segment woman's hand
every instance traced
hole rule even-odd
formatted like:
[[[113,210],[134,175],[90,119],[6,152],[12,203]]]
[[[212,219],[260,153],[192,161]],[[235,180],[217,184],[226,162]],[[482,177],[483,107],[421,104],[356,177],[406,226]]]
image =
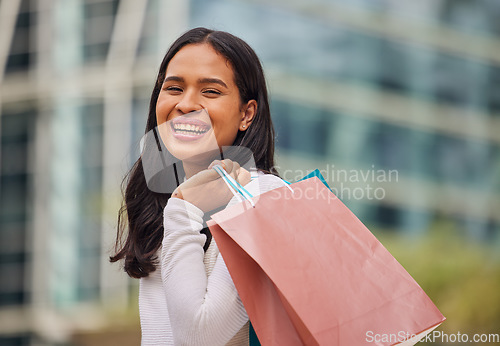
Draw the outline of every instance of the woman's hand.
[[[226,159],[222,161],[216,160],[211,163],[208,168],[194,175],[183,183],[179,185],[177,189],[173,192],[172,197],[183,199],[196,206],[204,212],[210,211],[227,204],[234,195],[220,176],[212,167],[218,164],[238,182],[243,186],[250,182],[250,173],[245,169],[240,167],[239,163]]]

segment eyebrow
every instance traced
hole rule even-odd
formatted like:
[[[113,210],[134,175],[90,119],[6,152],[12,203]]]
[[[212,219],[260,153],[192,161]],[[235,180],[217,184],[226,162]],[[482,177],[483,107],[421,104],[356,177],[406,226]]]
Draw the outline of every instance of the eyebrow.
[[[174,76],[170,76],[165,78],[163,83],[170,81],[184,82],[184,79],[182,77]]]
[[[226,88],[228,88],[226,84],[221,79],[215,78],[199,78],[197,82],[201,84],[218,84]],[[184,78],[177,76],[170,76],[165,78],[164,83],[170,81],[184,82]]]
[[[218,84],[226,88],[228,88],[226,84],[221,80],[217,78],[200,78],[202,79],[198,79],[198,83],[203,84]]]

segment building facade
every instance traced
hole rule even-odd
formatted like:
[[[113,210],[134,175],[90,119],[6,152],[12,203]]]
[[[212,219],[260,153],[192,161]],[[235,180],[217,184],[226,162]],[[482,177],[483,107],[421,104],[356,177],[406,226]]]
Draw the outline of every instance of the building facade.
[[[189,27],[202,26],[229,31],[249,42],[261,58],[269,84],[272,114],[277,132],[278,169],[286,180],[295,180],[318,167],[342,200],[367,224],[417,237],[427,235],[436,219],[452,220],[464,237],[487,242],[500,242],[500,30],[500,2],[485,0],[471,2],[451,0],[402,1],[384,0],[329,1],[195,0],[1,0],[0,13],[0,345],[69,344],[75,331],[102,328],[102,309],[120,309],[133,304],[137,283],[128,279],[118,266],[107,261],[114,242],[121,179],[139,155],[139,139],[143,136],[150,94],[160,62],[170,43]]]

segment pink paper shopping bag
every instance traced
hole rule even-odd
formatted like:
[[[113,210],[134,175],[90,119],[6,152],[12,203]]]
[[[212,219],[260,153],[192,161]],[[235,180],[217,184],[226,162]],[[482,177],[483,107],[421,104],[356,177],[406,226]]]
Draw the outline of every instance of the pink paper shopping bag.
[[[444,321],[444,317],[417,283],[361,222],[356,217],[317,177],[291,184],[292,191],[285,186],[260,195],[253,206],[247,200],[214,214],[208,224],[220,250],[258,337],[262,345],[389,345],[401,342],[405,339],[431,330]],[[407,341],[412,344],[418,342],[417,337]]]

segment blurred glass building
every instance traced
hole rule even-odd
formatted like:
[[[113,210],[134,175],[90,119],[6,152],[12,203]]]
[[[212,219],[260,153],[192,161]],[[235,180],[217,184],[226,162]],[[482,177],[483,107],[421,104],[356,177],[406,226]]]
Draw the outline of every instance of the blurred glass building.
[[[102,309],[119,309],[130,304],[137,282],[129,280],[117,265],[110,265],[107,260],[114,242],[121,178],[139,155],[138,144],[145,127],[149,98],[160,62],[170,43],[182,32],[197,25],[228,31],[246,40],[262,59],[270,88],[273,116],[277,130],[278,168],[284,178],[294,180],[319,167],[331,185],[365,223],[415,237],[425,236],[436,219],[452,219],[461,235],[484,242],[499,242],[500,220],[500,2],[493,0],[424,0],[420,1],[372,0],[341,1],[255,0],[0,0],[0,345],[37,345],[70,344],[74,333],[96,330],[111,324]]]

